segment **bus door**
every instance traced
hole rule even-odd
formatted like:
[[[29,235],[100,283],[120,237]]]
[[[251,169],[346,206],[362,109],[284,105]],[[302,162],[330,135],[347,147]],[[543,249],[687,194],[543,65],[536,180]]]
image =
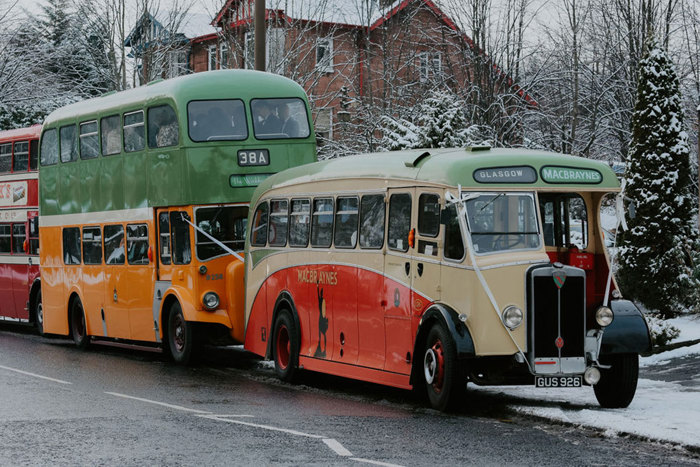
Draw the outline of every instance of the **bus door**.
[[[415,196],[415,189],[398,189],[388,190],[387,248],[384,265],[384,279],[383,296],[385,335],[385,370],[409,375],[411,366],[412,339],[411,324],[411,271],[413,267],[409,242],[409,235],[411,228],[413,200]]]
[[[190,214],[181,208],[172,210],[162,209],[157,210],[158,250],[157,280],[155,284],[153,303],[158,299],[158,294],[163,292],[172,285],[185,285],[189,277],[187,268],[182,266],[190,264],[192,259],[191,226],[187,223],[192,220]],[[153,319],[157,322],[159,317],[157,311],[159,305],[153,304]]]
[[[153,286],[155,282],[155,268],[149,258],[149,227],[146,222],[126,225],[126,233],[127,281],[129,285],[129,320],[132,339],[147,341],[157,340],[155,329],[153,311]]]
[[[111,337],[127,339],[131,338],[129,314],[129,285],[126,266],[125,243],[125,229],[123,224],[106,224],[103,228],[104,258],[105,269],[104,288],[104,318],[103,325],[106,329],[106,333]],[[98,326],[93,321],[92,326]]]
[[[441,255],[441,246],[439,240],[440,229],[441,197],[437,191],[428,189],[417,189],[413,215],[415,231],[413,253],[411,265],[411,304],[413,317],[419,318],[430,303],[439,301],[441,293],[441,265],[440,261]],[[417,329],[413,329],[414,336]]]

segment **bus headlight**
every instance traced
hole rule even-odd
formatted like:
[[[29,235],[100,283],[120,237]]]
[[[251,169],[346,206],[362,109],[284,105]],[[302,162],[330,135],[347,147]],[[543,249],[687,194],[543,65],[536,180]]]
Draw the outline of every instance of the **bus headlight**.
[[[209,310],[215,310],[219,306],[220,300],[218,295],[214,292],[206,292],[203,297],[202,302],[205,308]]]
[[[611,324],[613,320],[614,316],[613,312],[610,308],[605,306],[601,306],[596,310],[595,317],[596,321],[601,327],[605,327]]]
[[[502,317],[503,324],[511,331],[517,328],[522,323],[523,319],[523,313],[521,309],[515,306],[508,306],[503,310]]]

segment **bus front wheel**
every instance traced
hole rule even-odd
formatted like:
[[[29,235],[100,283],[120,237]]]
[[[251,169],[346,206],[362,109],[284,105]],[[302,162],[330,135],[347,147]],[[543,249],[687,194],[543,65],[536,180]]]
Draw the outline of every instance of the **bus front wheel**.
[[[188,323],[184,318],[181,306],[178,302],[174,302],[170,310],[168,322],[168,345],[172,357],[175,362],[184,365],[190,362],[194,345],[194,333],[192,328],[192,324]]]
[[[446,411],[454,407],[462,392],[460,389],[466,388],[466,381],[460,375],[456,354],[456,348],[452,339],[442,325],[435,323],[428,333],[423,355],[422,376],[428,398],[432,407],[441,411]]]
[[[604,365],[611,365],[608,369],[601,369],[601,379],[594,387],[595,395],[601,407],[608,408],[627,408],[635,396],[638,378],[639,364],[639,359],[637,354],[615,354],[617,355],[601,356],[599,360]]]
[[[287,382],[292,382],[296,374],[298,364],[299,352],[298,334],[295,323],[290,313],[286,310],[281,310],[278,315],[275,321],[273,343],[273,352],[275,367],[275,372],[280,379]]]
[[[71,334],[77,348],[84,349],[89,345],[89,337],[87,334],[85,315],[82,303],[79,298],[75,298],[71,305]]]

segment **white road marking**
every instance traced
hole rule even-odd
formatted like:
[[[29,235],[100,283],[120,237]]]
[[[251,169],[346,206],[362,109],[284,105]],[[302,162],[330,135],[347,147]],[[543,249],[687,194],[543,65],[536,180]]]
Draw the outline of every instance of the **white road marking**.
[[[317,439],[322,439],[326,437],[306,433],[294,430],[275,427],[267,425],[258,424],[236,420],[232,420],[224,418],[220,418],[215,415],[198,415],[199,417],[222,421],[229,423],[231,423],[248,426],[274,431],[281,432],[297,436],[301,436],[306,437]]]
[[[241,418],[254,418],[254,415],[242,414],[216,414],[211,416],[214,418],[224,418],[228,417]]]
[[[182,411],[200,414],[211,414],[211,412],[188,408],[172,404],[165,403],[147,399],[128,395],[118,393],[110,392],[104,392],[107,394],[115,396],[139,401],[152,404],[166,407]]]
[[[396,464],[386,463],[384,462],[361,458],[350,458],[350,460],[365,463],[382,466],[389,467],[403,467],[402,465]]]
[[[25,375],[50,381],[62,384],[66,384],[69,385],[73,383],[66,381],[49,377],[36,374],[13,368],[0,365],[0,368],[6,370],[11,371]]]
[[[326,438],[322,440],[326,445],[338,455],[341,456],[352,456],[352,453],[340,444],[336,439]]]

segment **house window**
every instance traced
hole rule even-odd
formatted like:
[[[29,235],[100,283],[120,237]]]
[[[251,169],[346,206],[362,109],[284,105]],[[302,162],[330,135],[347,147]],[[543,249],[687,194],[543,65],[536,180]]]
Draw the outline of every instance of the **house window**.
[[[229,56],[230,56],[228,44],[224,43],[223,42],[220,46],[220,67],[221,69],[225,69],[229,68]]]
[[[170,51],[168,55],[168,77],[174,77],[183,75],[188,73],[188,66],[187,53],[181,49],[177,51]]]
[[[325,142],[329,141],[333,139],[332,114],[332,109],[322,109],[318,111],[316,118],[315,127],[317,142],[318,146],[323,146]]]
[[[217,55],[216,51],[217,49],[216,45],[213,45],[208,47],[208,70],[216,70],[217,68]]]
[[[331,36],[327,38],[322,38],[318,39],[316,50],[316,68],[325,73],[329,73],[333,71],[333,41]]]
[[[419,74],[420,82],[424,83],[430,79],[440,75],[442,71],[442,58],[440,52],[422,52],[418,54],[419,62]]]
[[[244,68],[249,69],[255,69],[255,54],[254,31],[249,31],[245,33],[244,40]]]

